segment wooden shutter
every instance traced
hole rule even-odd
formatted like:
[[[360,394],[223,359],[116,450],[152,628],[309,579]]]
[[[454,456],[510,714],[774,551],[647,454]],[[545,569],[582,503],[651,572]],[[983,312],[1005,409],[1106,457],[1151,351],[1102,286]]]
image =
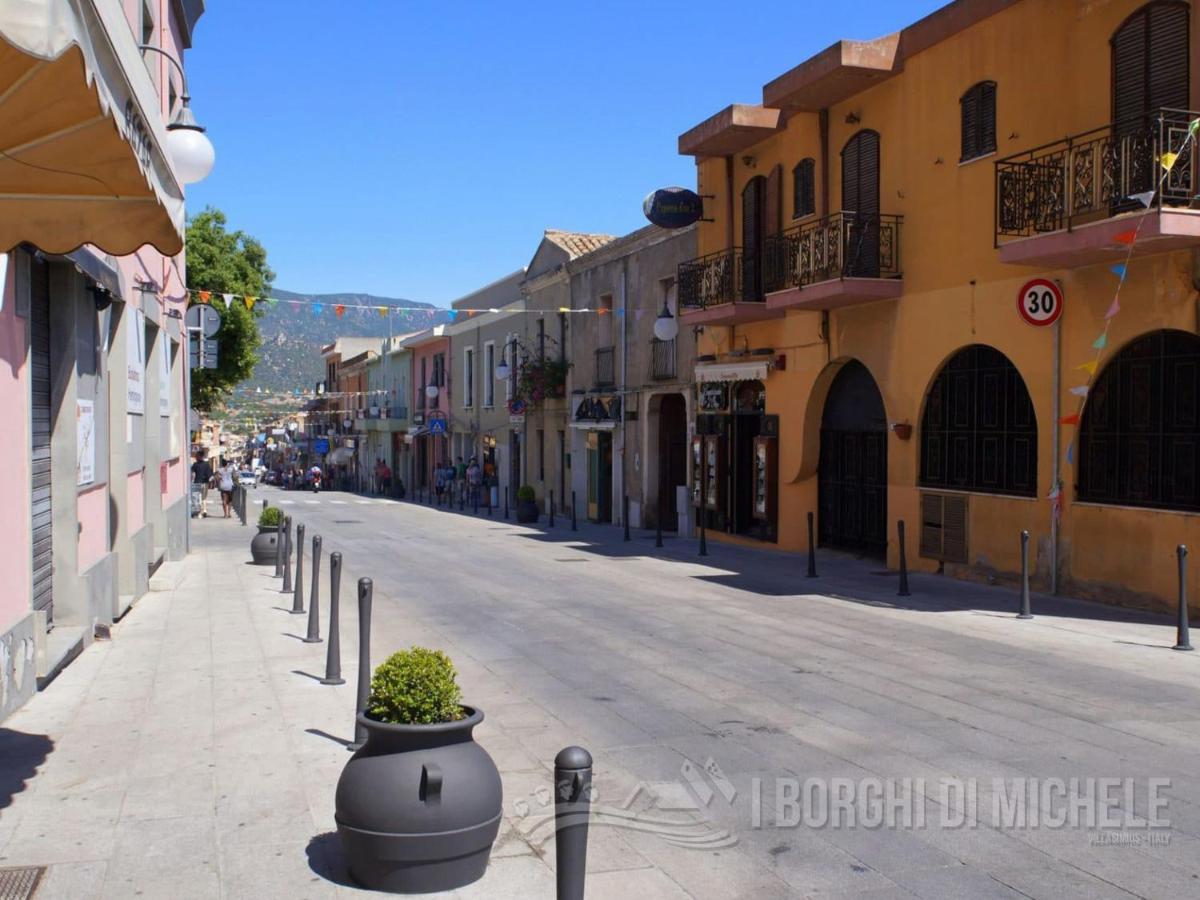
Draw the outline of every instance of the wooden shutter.
[[[961,161],[969,160],[996,151],[996,83],[991,81],[985,81],[972,86],[961,99]]]
[[[961,98],[961,160],[969,160],[979,155],[978,143],[979,125],[979,95],[977,89],[973,87]]]
[[[1188,7],[1186,3],[1167,0],[1149,4],[1131,15],[1117,31],[1111,41],[1113,78],[1113,118],[1115,122],[1127,123],[1160,108],[1185,109],[1189,108]]]
[[[988,80],[980,85],[980,95],[979,110],[980,126],[979,155],[996,152],[996,83]]]
[[[924,493],[920,495],[921,524],[919,553],[921,557],[946,562],[966,564],[969,558],[967,537],[968,499],[966,495]]]
[[[815,164],[813,159],[807,158],[797,164],[793,171],[793,216],[797,218],[813,214],[815,210],[815,200],[814,177]]]
[[[870,215],[879,214],[879,136],[877,132],[865,130],[857,133],[846,145],[842,153],[842,178],[843,192],[841,210]]]

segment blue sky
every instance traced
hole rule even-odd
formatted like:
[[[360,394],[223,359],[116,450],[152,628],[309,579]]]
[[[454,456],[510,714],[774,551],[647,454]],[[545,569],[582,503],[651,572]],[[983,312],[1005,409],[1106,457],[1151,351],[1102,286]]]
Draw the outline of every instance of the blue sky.
[[[672,184],[694,186],[694,163],[676,153],[676,136],[731,102],[759,102],[762,85],[839,38],[867,39],[892,32],[942,6],[941,0],[861,0],[853,5],[767,0],[746,5],[706,0],[656,2],[409,2],[405,0],[210,0],[187,57],[193,109],[218,149],[214,174],[188,192],[191,211],[213,204],[266,245],[278,287],[309,293],[357,291],[444,304],[529,262],[544,227],[622,234],[645,225],[640,202],[651,189]]]

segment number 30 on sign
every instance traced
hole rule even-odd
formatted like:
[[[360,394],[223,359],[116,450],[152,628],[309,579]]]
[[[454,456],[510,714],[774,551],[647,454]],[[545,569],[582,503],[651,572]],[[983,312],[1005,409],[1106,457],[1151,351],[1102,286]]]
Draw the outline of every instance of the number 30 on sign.
[[[1038,278],[1023,284],[1017,296],[1017,307],[1021,316],[1028,324],[1036,326],[1045,326],[1053,324],[1061,314],[1063,306],[1063,295],[1058,285],[1048,279]]]

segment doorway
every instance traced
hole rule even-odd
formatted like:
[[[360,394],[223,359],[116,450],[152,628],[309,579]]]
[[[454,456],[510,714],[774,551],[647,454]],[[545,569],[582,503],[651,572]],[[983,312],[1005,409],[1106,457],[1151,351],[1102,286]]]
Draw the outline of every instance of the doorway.
[[[661,520],[661,526],[664,531],[677,531],[678,525],[677,487],[687,485],[687,423],[686,406],[683,396],[679,394],[668,394],[661,397],[658,414],[658,490],[659,494],[656,514]]]
[[[598,523],[608,523],[612,521],[612,434],[607,431],[588,431],[587,438],[588,480],[587,507],[589,520]]]
[[[750,179],[742,193],[742,212],[743,290],[741,299],[754,301],[762,298],[763,252],[765,217],[766,179],[760,175]]]
[[[880,194],[879,134],[871,129],[858,132],[847,142],[842,151],[842,211],[848,214],[843,272],[846,276],[879,278]]]
[[[872,556],[882,556],[886,553],[887,425],[883,401],[875,381],[864,365],[852,360],[837,373],[827,397],[822,418],[818,477],[819,539],[821,546],[841,549]]]

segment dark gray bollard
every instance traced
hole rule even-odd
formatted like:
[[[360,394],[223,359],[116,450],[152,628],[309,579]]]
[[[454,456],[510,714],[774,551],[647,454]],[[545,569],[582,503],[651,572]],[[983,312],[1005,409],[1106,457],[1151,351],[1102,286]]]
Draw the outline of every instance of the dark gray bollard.
[[[503,516],[505,520],[509,520],[509,490],[508,486],[505,486],[504,491],[504,503]]]
[[[283,533],[284,519],[285,517],[281,516],[276,527],[276,542],[275,577],[282,577],[283,561],[284,537]]]
[[[906,557],[905,530],[905,524],[903,520],[899,520],[897,524],[898,532],[900,579],[899,583],[898,596],[906,597],[911,595],[909,590],[908,573]]]
[[[342,557],[341,553],[336,551],[330,554],[330,620],[328,632],[329,638],[328,644],[325,677],[321,680],[321,684],[332,685],[345,684],[340,671],[340,639],[339,616],[340,584]]]
[[[814,515],[810,510],[807,514],[807,525],[808,557],[806,578],[814,578],[818,577],[815,558],[814,517]]]
[[[549,491],[549,519],[548,521],[549,527],[553,527],[555,523],[555,508],[554,491]]]
[[[307,643],[316,643],[321,641],[319,633],[319,576],[322,546],[322,538],[319,534],[312,539],[312,576],[309,601],[309,613],[307,634],[304,640]]]
[[[359,643],[355,732],[355,742],[347,746],[349,750],[356,751],[365,743],[367,736],[366,728],[358,723],[357,716],[365,711],[370,693],[371,672],[370,667],[370,632],[373,583],[370,578],[360,578],[358,584],[359,628]]]
[[[292,614],[304,614],[303,560],[305,526],[299,523],[296,528],[296,565],[295,570]]]
[[[624,494],[622,500],[623,539],[624,542],[628,542],[631,540],[630,533],[629,510],[629,498],[627,494]]]
[[[262,511],[265,512],[269,507],[269,501],[265,497],[262,501]]]
[[[1017,616],[1018,619],[1032,619],[1028,566],[1028,544],[1030,536],[1028,530],[1021,530],[1021,578],[1020,601],[1020,610]]]
[[[281,592],[285,593],[289,593],[293,591],[292,580],[291,560],[292,544],[292,535],[291,520],[290,516],[284,519],[283,581]]]
[[[1173,649],[1180,651],[1190,651],[1194,649],[1190,642],[1189,617],[1186,586],[1186,559],[1188,552],[1186,545],[1181,544],[1176,548],[1178,567],[1178,605],[1177,642]]]
[[[555,842],[557,885],[556,900],[583,900],[584,894],[593,761],[589,751],[573,745],[560,751],[555,760]]]
[[[576,495],[575,491],[571,491],[571,531],[577,531],[576,504]]]

